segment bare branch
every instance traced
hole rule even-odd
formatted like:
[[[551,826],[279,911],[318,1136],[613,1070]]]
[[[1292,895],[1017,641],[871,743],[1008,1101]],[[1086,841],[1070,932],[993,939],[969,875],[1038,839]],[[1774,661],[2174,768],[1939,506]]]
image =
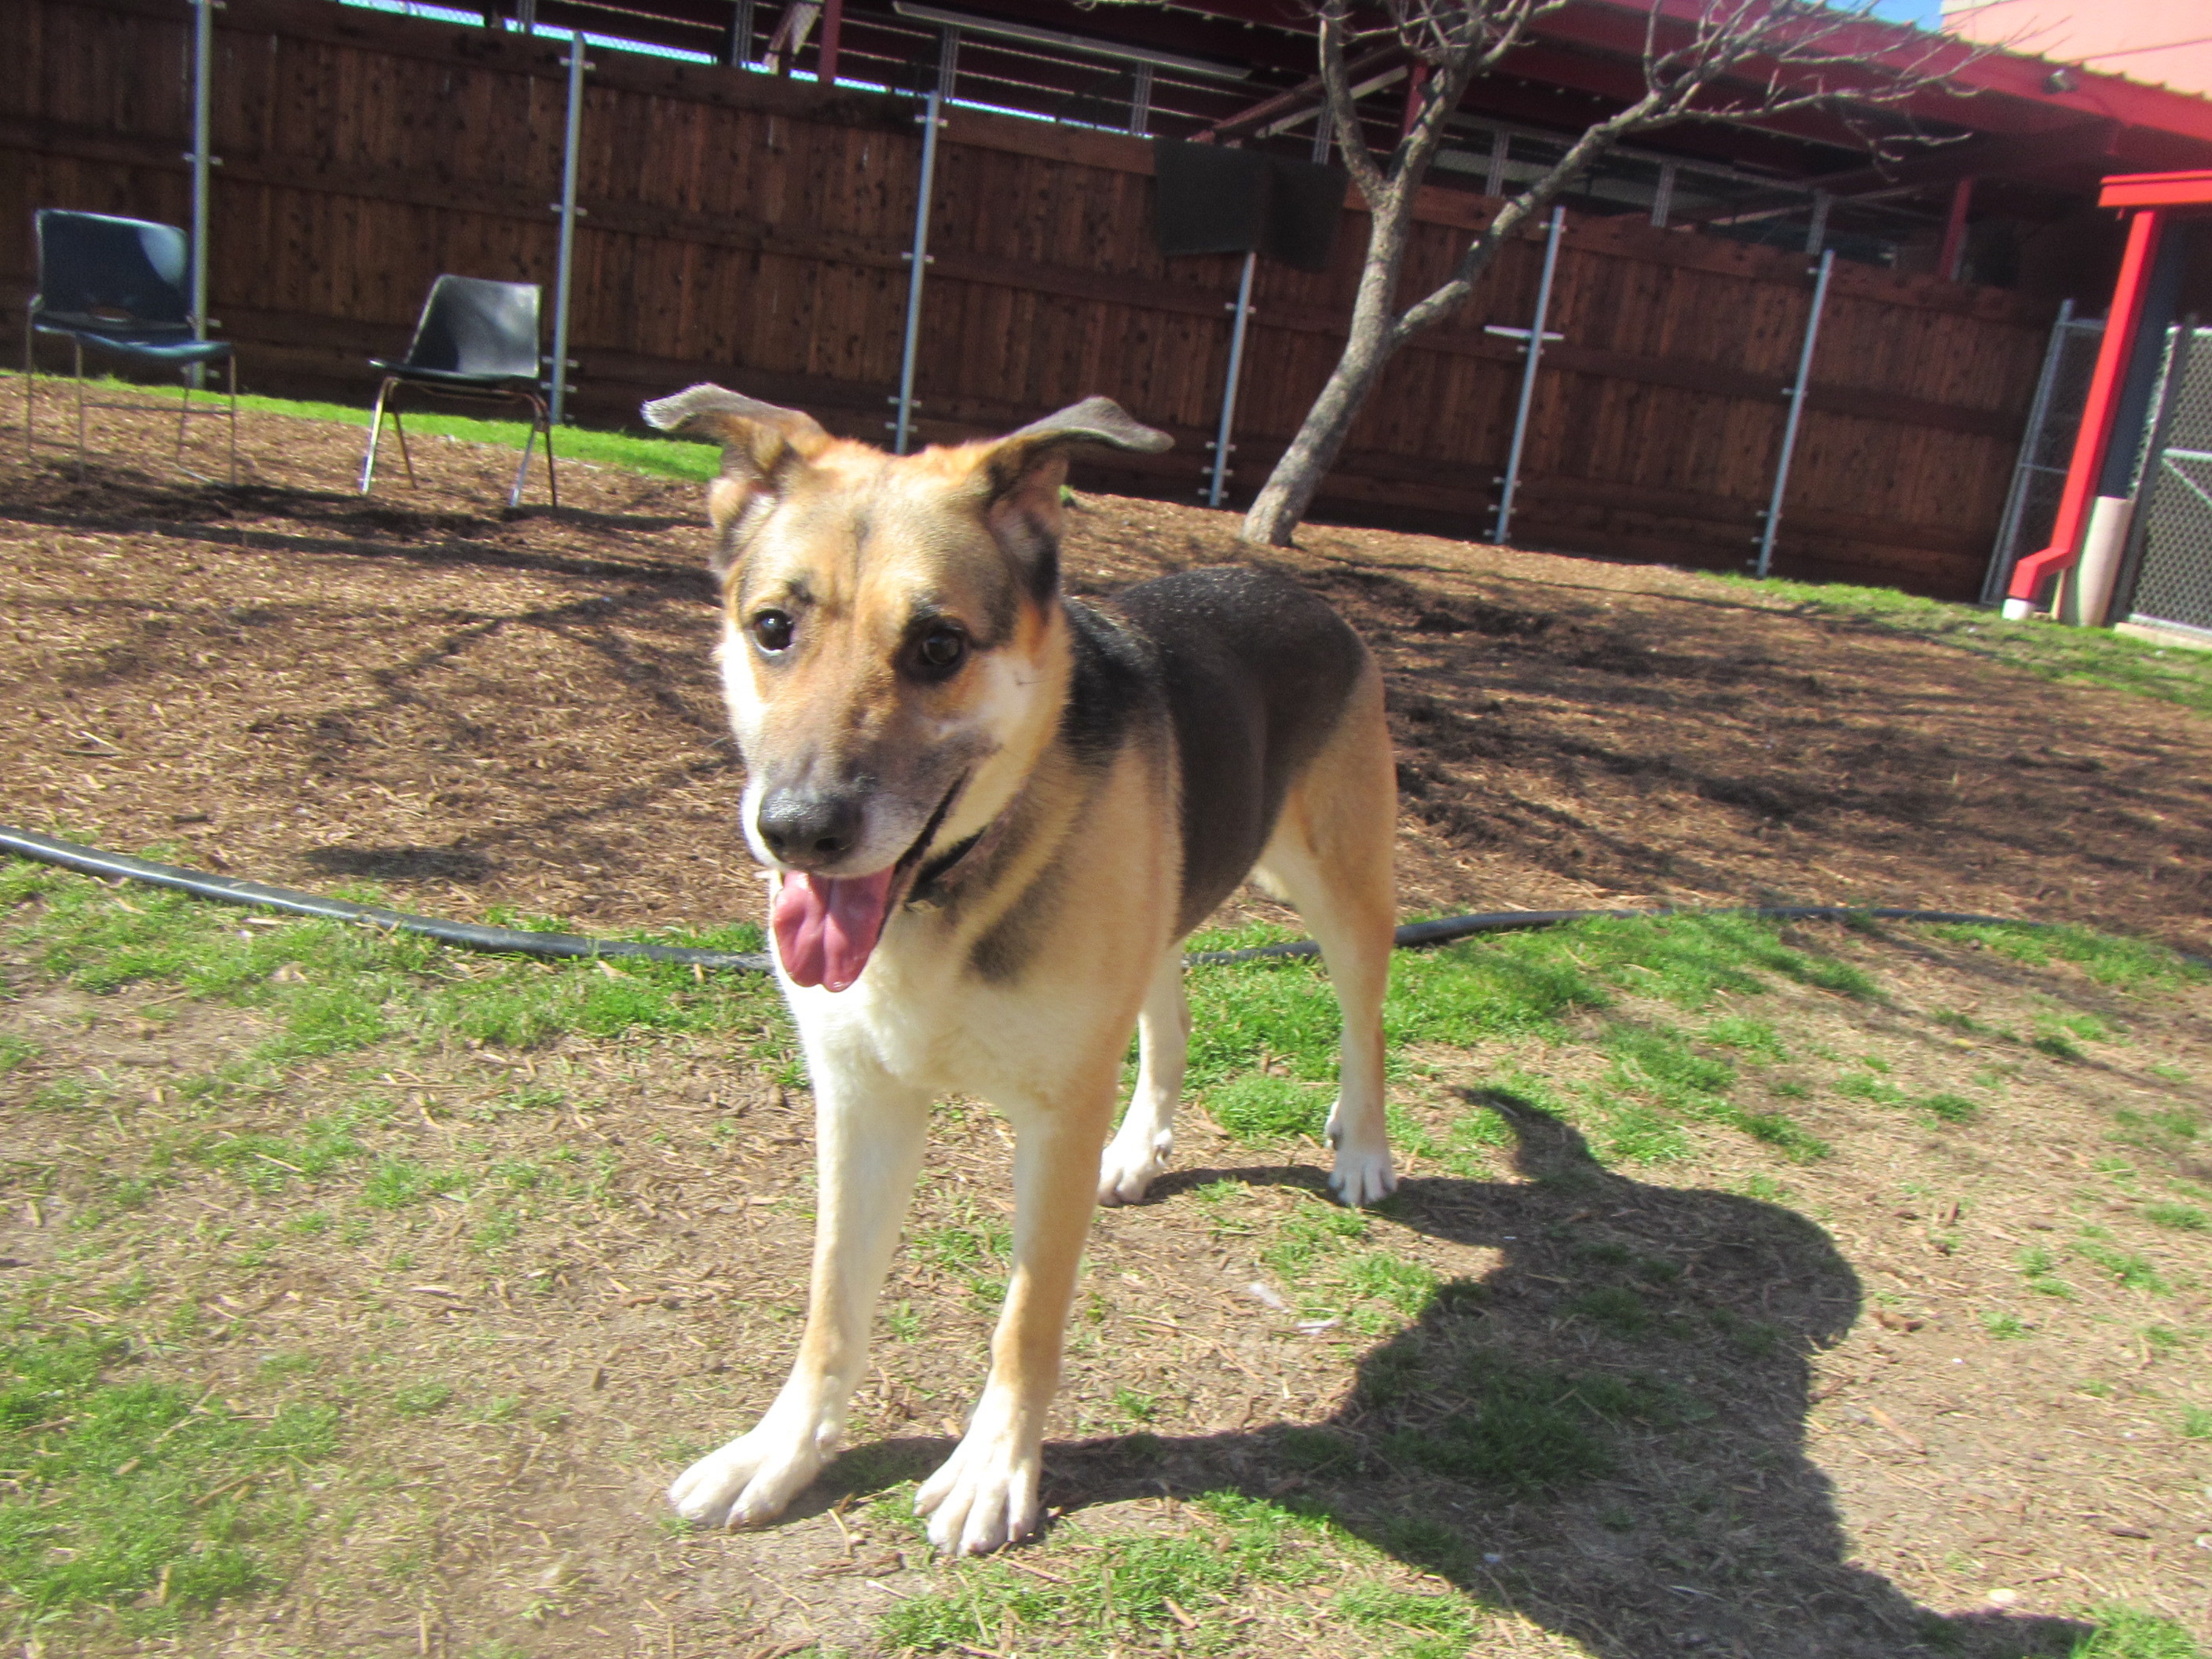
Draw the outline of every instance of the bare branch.
[[[1340,154],[1358,191],[1373,212],[1381,212],[1391,185],[1365,140],[1352,93],[1346,60],[1347,0],[1328,0],[1319,17],[1319,46],[1324,87]]]
[[[1583,173],[1631,136],[1681,121],[1748,122],[1817,107],[1862,112],[1901,106],[1993,51],[1878,21],[1869,0],[1830,8],[1816,0],[1700,0],[1693,11],[1670,12],[1668,0],[1634,0],[1644,8],[1641,97],[1583,129],[1554,165],[1504,202],[1465,249],[1447,280],[1401,311],[1395,293],[1410,240],[1417,190],[1444,142],[1449,121],[1470,82],[1500,68],[1534,36],[1537,21],[1570,0],[1310,0],[1318,17],[1323,81],[1342,155],[1371,214],[1367,253],[1343,356],[1247,517],[1243,534],[1256,541],[1282,543],[1296,526],[1390,356],[1416,333],[1442,322],[1464,303],[1503,246],[1528,228]],[[1411,122],[1388,158],[1377,156],[1363,133],[1346,66],[1348,49],[1387,42],[1430,72]]]

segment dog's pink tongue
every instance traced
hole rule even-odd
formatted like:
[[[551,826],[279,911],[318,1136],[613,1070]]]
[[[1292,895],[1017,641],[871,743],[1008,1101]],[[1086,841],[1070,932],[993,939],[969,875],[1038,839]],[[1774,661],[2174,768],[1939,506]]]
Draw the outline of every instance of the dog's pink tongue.
[[[800,987],[822,986],[835,993],[846,989],[859,979],[879,937],[886,915],[895,872],[890,869],[868,877],[838,878],[799,872],[784,873],[772,907],[772,920],[780,959],[787,975]]]

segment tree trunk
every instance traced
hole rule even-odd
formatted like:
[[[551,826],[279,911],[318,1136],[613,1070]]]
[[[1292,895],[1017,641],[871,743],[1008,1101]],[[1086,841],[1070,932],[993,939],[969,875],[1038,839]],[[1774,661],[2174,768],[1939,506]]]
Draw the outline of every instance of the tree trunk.
[[[1343,354],[1297,433],[1249,511],[1240,531],[1241,539],[1265,545],[1286,546],[1334,460],[1376,380],[1399,345],[1393,307],[1414,203],[1412,189],[1400,186],[1373,205],[1370,246]]]

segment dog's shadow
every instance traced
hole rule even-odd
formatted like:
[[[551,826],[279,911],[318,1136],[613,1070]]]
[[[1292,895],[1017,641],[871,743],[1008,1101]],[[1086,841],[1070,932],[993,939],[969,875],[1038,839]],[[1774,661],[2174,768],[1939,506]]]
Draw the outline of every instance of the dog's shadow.
[[[1932,1612],[1856,1560],[1826,1474],[1804,1452],[1814,1352],[1842,1339],[1862,1311],[1858,1279],[1820,1227],[1783,1206],[1717,1192],[1644,1184],[1603,1169],[1573,1128],[1506,1093],[1488,1091],[1475,1097],[1506,1127],[1518,1182],[1410,1179],[1355,1250],[1376,1284],[1420,1284],[1387,1250],[1389,1224],[1496,1253],[1488,1272],[1437,1285],[1414,1321],[1361,1358],[1356,1387],[1335,1410],[1302,1420],[1255,1420],[1230,1431],[1182,1437],[1139,1434],[1048,1445],[1047,1502],[1061,1513],[1134,1498],[1234,1492],[1271,1500],[1335,1526],[1607,1659],[1684,1652],[1757,1656],[1967,1655],[2001,1659],[2068,1651],[2087,1628],[2068,1621]],[[1155,1184],[1155,1199],[1220,1179],[1319,1187],[1313,1171],[1272,1168],[1188,1171]]]

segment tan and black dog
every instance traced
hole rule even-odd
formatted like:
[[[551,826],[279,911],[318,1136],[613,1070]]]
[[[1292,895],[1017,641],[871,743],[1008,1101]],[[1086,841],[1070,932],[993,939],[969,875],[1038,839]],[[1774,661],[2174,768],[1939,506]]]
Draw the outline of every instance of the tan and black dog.
[[[671,1492],[685,1517],[742,1525],[775,1517],[833,1455],[865,1358],[873,1309],[920,1167],[932,1099],[959,1092],[994,1103],[1015,1128],[1013,1262],[985,1386],[957,1448],[917,1496],[939,1549],[982,1553],[1036,1528],[1042,1435],[1093,1205],[1138,1200],[1169,1158],[1188,1034],[1180,944],[1249,874],[1295,905],[1320,944],[1344,1014],[1340,1091],[1328,1125],[1337,1195],[1356,1206],[1384,1197],[1395,1183],[1384,1122],[1382,1006],[1392,939],[1395,781],[1378,671],[1359,639],[1326,605],[1286,580],[1235,568],[1202,569],[1137,585],[1100,604],[1063,598],[1058,551],[1068,450],[1084,442],[1154,452],[1172,441],[1095,398],[1000,438],[900,458],[829,434],[809,416],[703,384],[645,407],[653,426],[720,437],[725,469],[708,490],[725,604],[720,667],[746,769],[743,834],[775,876],[774,949],[817,1095],[819,1186],[810,1313],[791,1376],[758,1425],[689,1468]],[[1121,1066],[1133,1025],[1142,1036],[1133,1103],[1110,1144]]]

